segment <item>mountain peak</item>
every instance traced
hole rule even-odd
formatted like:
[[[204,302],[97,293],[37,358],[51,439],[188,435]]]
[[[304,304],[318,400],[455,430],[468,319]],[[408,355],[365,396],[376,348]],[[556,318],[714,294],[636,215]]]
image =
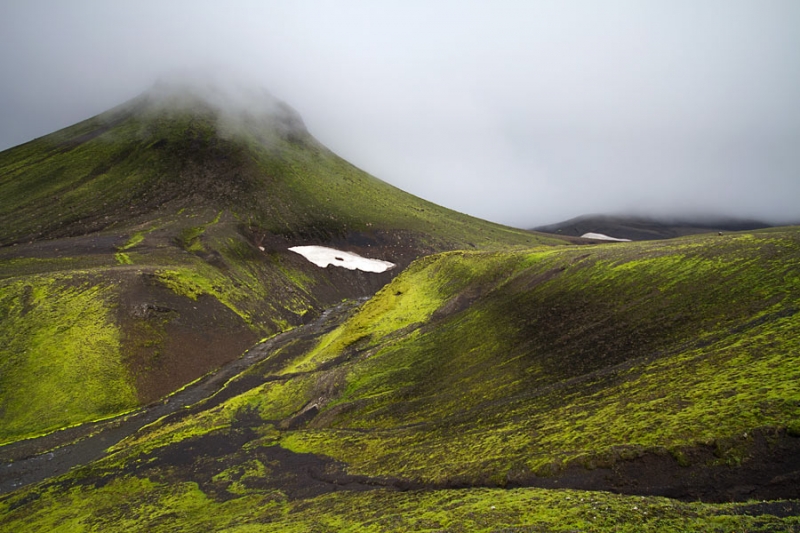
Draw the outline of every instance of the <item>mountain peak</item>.
[[[162,80],[138,97],[110,111],[21,146],[0,153],[0,245],[89,234],[101,230],[131,228],[154,218],[186,219],[185,209],[228,210],[253,235],[303,236],[326,240],[363,232],[398,238],[396,232],[412,232],[416,237],[405,236],[405,241],[436,242],[435,248],[459,246],[480,247],[490,242],[535,243],[541,238],[528,233],[483,222],[425,202],[367,174],[333,154],[308,133],[298,112],[256,84],[243,83],[236,78],[180,76]],[[294,244],[325,244],[321,242],[298,242]]]
[[[148,90],[133,101],[134,105],[143,103],[145,112],[154,112],[160,114],[196,113],[209,114],[217,119],[220,131],[232,134],[242,130],[251,132],[255,129],[275,128],[285,136],[297,138],[305,137],[309,135],[301,116],[296,110],[256,83],[246,82],[232,76],[182,75],[161,78]]]

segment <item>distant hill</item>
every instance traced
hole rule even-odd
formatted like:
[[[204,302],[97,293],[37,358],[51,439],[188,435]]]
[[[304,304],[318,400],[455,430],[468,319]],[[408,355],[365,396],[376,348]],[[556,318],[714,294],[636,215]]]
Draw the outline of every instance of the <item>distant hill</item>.
[[[714,218],[700,219],[685,218],[665,219],[630,216],[600,215],[585,215],[559,223],[536,227],[535,231],[573,237],[580,237],[587,233],[596,233],[619,239],[628,239],[633,241],[667,239],[682,236],[714,232],[732,232],[766,228],[772,225],[756,220],[725,218]]]

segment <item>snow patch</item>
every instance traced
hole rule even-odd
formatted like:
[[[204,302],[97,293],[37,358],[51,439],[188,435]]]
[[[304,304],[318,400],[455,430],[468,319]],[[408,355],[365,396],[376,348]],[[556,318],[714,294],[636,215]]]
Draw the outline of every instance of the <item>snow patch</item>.
[[[396,266],[395,264],[387,261],[362,257],[354,253],[339,250],[321,246],[296,246],[288,249],[301,255],[314,264],[322,268],[332,265],[345,268],[351,270],[360,270],[366,272],[379,273],[384,272]]]
[[[581,236],[583,238],[601,240],[615,241],[622,242],[630,242],[630,239],[616,238],[608,236],[604,234],[598,233],[593,233],[589,232],[591,233],[586,233]]]

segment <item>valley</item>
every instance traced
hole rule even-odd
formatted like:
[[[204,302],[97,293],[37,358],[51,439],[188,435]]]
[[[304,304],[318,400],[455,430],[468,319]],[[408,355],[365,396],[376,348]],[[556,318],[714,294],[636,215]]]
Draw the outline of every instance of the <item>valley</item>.
[[[800,522],[800,227],[780,227],[694,234],[670,239],[606,243],[504,227],[451,211],[402,192],[343,161],[313,138],[291,107],[271,101],[257,112],[218,107],[191,93],[146,94],[105,114],[0,154],[0,531],[575,531],[798,531]]]
[[[782,531],[797,514],[795,472],[798,453],[795,327],[798,323],[797,260],[800,249],[800,232],[787,229],[728,236],[721,243],[716,235],[649,244],[621,244],[509,252],[449,252],[420,259],[368,301],[342,308],[341,323],[333,313],[252,350],[256,360],[209,399],[192,401],[110,446],[111,455],[38,486],[36,500],[13,512],[24,493],[5,498],[9,515],[33,524],[51,514],[49,502],[80,494],[81,507],[94,517],[110,511],[108,498],[121,489],[129,502],[162,494],[157,512],[138,518],[136,527],[157,529],[162,513],[174,512],[200,497],[219,514],[212,523],[233,525],[242,519],[233,502],[254,506],[248,515],[265,531],[289,527],[274,511],[290,512],[293,524],[342,512],[336,505],[359,506],[374,526],[381,509],[418,501],[417,511],[396,516],[400,529],[435,513],[425,500],[451,501],[450,511],[486,506],[479,520],[502,519],[524,502],[547,501],[550,517],[579,510],[582,524],[599,508],[620,519],[620,505],[649,514],[629,523],[658,530],[668,523],[703,529],[708,516],[729,516],[731,531],[743,524],[765,524]],[[600,292],[602,298],[582,293],[576,301],[565,299],[573,282]],[[547,515],[528,507],[531,523],[547,524]],[[615,309],[613,323],[596,306]],[[352,527],[366,527],[351,512]],[[591,345],[593,358],[580,356]],[[169,401],[181,405],[181,392]]]

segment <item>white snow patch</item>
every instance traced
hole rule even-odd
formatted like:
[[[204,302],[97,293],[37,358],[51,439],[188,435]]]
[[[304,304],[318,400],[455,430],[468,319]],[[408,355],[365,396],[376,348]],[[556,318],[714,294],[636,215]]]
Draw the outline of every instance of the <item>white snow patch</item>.
[[[367,272],[379,273],[384,272],[396,266],[395,264],[387,261],[362,257],[354,253],[321,246],[296,246],[288,249],[301,255],[311,262],[320,267],[324,268],[330,265],[341,267],[351,270],[359,270]]]
[[[613,241],[624,242],[630,242],[630,239],[616,238],[608,236],[604,234],[598,233],[593,233],[589,232],[591,233],[586,233],[581,236],[583,238]]]

